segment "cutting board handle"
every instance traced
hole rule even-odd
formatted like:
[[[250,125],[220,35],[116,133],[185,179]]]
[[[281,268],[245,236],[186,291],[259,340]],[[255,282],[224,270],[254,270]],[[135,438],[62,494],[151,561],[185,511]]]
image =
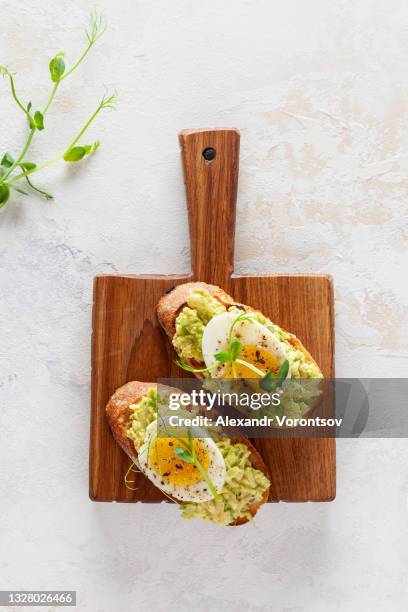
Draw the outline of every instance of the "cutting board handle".
[[[240,133],[234,129],[204,129],[202,130],[184,130],[179,134],[189,217],[192,271],[195,279],[210,283],[222,285],[228,280],[233,269],[237,187],[238,181]]]

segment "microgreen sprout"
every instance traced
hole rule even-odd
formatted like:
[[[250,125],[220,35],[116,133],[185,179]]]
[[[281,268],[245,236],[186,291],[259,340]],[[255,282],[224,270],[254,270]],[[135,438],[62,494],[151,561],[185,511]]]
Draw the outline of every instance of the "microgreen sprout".
[[[243,347],[242,343],[234,336],[234,331],[237,325],[245,321],[254,322],[253,316],[249,313],[243,313],[236,318],[231,325],[229,330],[227,342],[228,342],[228,350],[216,353],[214,356],[221,364],[230,363],[234,378],[237,378],[235,364],[239,364],[247,368],[258,376],[262,377],[264,376],[264,372],[251,363],[239,358]]]
[[[31,175],[42,170],[58,161],[73,162],[79,162],[85,157],[94,154],[98,148],[100,143],[96,141],[91,144],[83,144],[79,142],[102,110],[115,108],[116,95],[104,95],[93,113],[65,150],[65,151],[48,160],[38,164],[26,159],[35,134],[47,128],[45,118],[54,100],[61,83],[73,73],[82,63],[96,43],[105,31],[106,27],[102,16],[97,13],[92,13],[90,26],[85,32],[87,44],[83,52],[67,71],[63,52],[57,53],[50,61],[49,70],[52,87],[45,104],[42,109],[33,111],[33,106],[31,102],[24,104],[17,92],[15,84],[15,73],[0,64],[0,75],[8,79],[12,98],[17,106],[24,114],[28,123],[28,133],[25,143],[17,155],[13,155],[8,152],[4,154],[0,163],[0,209],[7,204],[12,190],[26,196],[31,192],[36,194],[47,200],[52,200],[53,196],[46,191],[36,186],[31,179]],[[15,184],[22,179],[26,182],[27,191]]]
[[[141,472],[136,463],[132,462],[124,478],[124,482],[127,489],[133,491],[137,491],[138,487],[131,486],[136,483],[136,481],[129,478],[130,474],[134,474],[141,473]]]
[[[219,494],[208,474],[204,469],[198,459],[195,451],[195,447],[192,441],[187,444],[182,438],[178,438],[179,443],[183,445],[184,449],[180,446],[176,446],[174,451],[177,457],[183,461],[187,463],[195,465],[198,470],[200,474],[207,484],[214,498],[218,498]]]
[[[209,372],[214,369],[219,367],[219,364],[216,364],[210,367],[202,368],[195,368],[183,360],[176,360],[176,365],[179,365],[178,366],[186,371],[193,373],[204,373]]]
[[[268,371],[261,379],[260,384],[261,388],[269,392],[275,391],[281,384],[283,380],[287,378],[289,371],[289,362],[286,358],[280,366],[279,370],[275,375],[272,371]]]
[[[177,457],[186,463],[195,465],[200,474],[207,484],[214,498],[218,498],[219,494],[208,474],[201,464],[197,456],[193,438],[190,428],[187,428],[187,441],[185,436],[181,436],[173,431],[169,434],[163,417],[160,418],[161,422],[165,430],[167,436],[177,439],[180,446],[175,447],[174,452]]]
[[[227,350],[218,352],[213,356],[218,362],[212,366],[204,368],[194,368],[182,360],[176,361],[176,364],[183,369],[192,373],[207,373],[225,364],[230,364],[234,378],[237,378],[237,374],[235,364],[239,364],[247,368],[261,378],[261,387],[264,380],[265,390],[269,383],[269,379],[279,379],[286,378],[289,370],[289,362],[286,360],[282,363],[278,372],[276,375],[271,372],[266,373],[262,370],[258,368],[253,364],[239,357],[243,348],[242,343],[234,335],[234,331],[237,325],[245,321],[254,322],[255,320],[251,313],[243,313],[234,320],[230,327],[227,338]],[[276,386],[277,382],[272,383]]]

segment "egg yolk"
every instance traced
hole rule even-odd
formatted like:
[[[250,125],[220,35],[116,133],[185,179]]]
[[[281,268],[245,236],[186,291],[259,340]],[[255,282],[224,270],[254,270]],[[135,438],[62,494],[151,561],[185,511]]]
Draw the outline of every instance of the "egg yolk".
[[[239,356],[239,359],[245,361],[260,370],[265,374],[269,371],[276,373],[279,371],[280,363],[277,357],[272,353],[264,348],[257,346],[249,345],[243,347]],[[226,366],[223,376],[225,378],[241,378],[256,379],[261,378],[261,375],[256,373],[248,367],[239,363],[234,363],[233,365],[229,363]]]
[[[177,447],[184,448],[179,439],[173,438],[157,437],[151,442],[149,450],[149,466],[167,482],[179,486],[186,486],[200,482],[203,478],[195,465],[184,461],[174,453]],[[193,445],[197,459],[205,471],[207,471],[210,460],[208,452],[200,439],[193,439]],[[188,442],[187,437],[182,440]]]

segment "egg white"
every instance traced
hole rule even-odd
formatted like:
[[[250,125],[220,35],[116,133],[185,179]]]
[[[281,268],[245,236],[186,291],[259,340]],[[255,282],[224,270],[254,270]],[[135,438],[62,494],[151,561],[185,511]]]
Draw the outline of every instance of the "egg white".
[[[212,318],[206,326],[204,330],[202,341],[202,351],[204,360],[206,367],[210,368],[219,363],[215,357],[215,354],[221,351],[228,351],[228,338],[231,326],[240,314],[233,312],[225,312]],[[254,346],[261,347],[270,352],[277,357],[280,364],[287,358],[283,345],[275,335],[263,325],[254,319],[249,320],[243,320],[237,323],[233,331],[233,336],[238,338],[243,346]],[[221,366],[219,368],[212,370],[211,375],[215,377],[222,377],[226,366]]]
[[[203,479],[196,483],[184,486],[166,482],[166,480],[149,465],[149,449],[150,445],[158,435],[158,420],[151,423],[147,428],[144,442],[139,450],[138,461],[141,471],[160,489],[165,493],[178,500],[186,502],[203,502],[213,499],[213,495],[209,489],[207,482]],[[226,476],[226,468],[224,459],[220,450],[215,443],[202,428],[194,427],[190,431],[194,439],[199,438],[202,445],[209,455],[209,465],[206,471],[215,488],[219,492],[222,490]],[[171,428],[168,436],[171,437]]]

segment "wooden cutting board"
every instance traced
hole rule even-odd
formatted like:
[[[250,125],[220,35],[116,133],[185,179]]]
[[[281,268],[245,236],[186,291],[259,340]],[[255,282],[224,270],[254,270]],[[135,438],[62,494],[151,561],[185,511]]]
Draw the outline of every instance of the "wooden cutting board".
[[[106,421],[104,411],[107,401],[116,388],[130,380],[155,381],[159,378],[186,376],[174,363],[175,355],[159,326],[155,314],[155,307],[160,297],[178,284],[198,280],[221,286],[238,301],[259,309],[275,322],[298,336],[317,361],[326,377],[334,377],[333,289],[331,277],[324,275],[237,276],[233,274],[233,261],[240,136],[238,130],[184,130],[179,136],[182,152],[190,228],[192,272],[187,276],[97,276],[94,282],[93,333],[92,342],[92,394],[90,452],[90,498],[96,501],[158,501],[166,499],[143,475],[135,475],[137,491],[129,491],[123,481],[131,462],[113,439]],[[271,501],[329,501],[335,497],[335,439],[296,439],[255,440],[269,468],[272,480]],[[275,215],[272,203],[270,215]]]

